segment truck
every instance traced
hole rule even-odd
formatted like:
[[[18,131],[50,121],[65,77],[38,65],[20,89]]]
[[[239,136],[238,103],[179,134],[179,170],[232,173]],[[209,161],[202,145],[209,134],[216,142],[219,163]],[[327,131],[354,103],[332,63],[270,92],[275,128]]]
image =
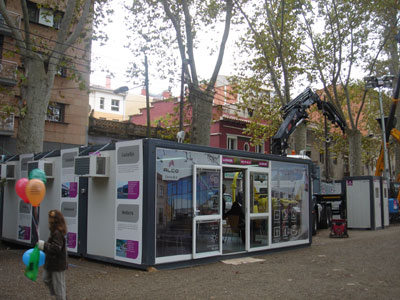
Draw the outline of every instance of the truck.
[[[322,101],[318,95],[308,87],[289,103],[282,107],[283,117],[283,122],[275,135],[273,136],[271,146],[271,153],[273,154],[305,159],[311,159],[303,152],[298,155],[287,155],[286,153],[288,146],[288,140],[290,136],[302,122],[304,122],[308,117],[307,109],[312,105],[316,104],[318,109],[322,111],[324,116],[345,133],[346,122],[336,109],[330,102]],[[319,228],[329,228],[331,224],[333,214],[338,214],[345,219],[345,212],[344,197],[342,193],[338,194],[329,194],[321,193],[321,182],[319,168],[314,164],[311,171],[312,181],[313,200],[312,213],[312,232],[314,236]]]

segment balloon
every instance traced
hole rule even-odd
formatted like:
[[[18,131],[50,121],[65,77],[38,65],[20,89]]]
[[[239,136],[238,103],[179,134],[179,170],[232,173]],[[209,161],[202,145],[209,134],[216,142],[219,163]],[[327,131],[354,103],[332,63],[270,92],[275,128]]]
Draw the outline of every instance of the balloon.
[[[46,189],[44,183],[39,179],[30,179],[26,186],[26,194],[32,206],[36,207],[39,206],[45,195]]]
[[[25,265],[27,266],[29,263],[30,255],[34,248],[33,248],[24,252],[22,259]],[[44,252],[40,250],[39,267],[43,265],[44,265],[45,261],[45,254]]]
[[[30,179],[28,180],[35,179],[40,179],[45,185],[47,180],[46,177],[46,175],[44,171],[38,168],[37,168],[35,169],[34,169],[30,172],[28,178]]]
[[[26,191],[26,186],[29,180],[28,178],[21,178],[16,182],[15,189],[17,194],[25,203],[29,203],[29,199],[27,198]]]

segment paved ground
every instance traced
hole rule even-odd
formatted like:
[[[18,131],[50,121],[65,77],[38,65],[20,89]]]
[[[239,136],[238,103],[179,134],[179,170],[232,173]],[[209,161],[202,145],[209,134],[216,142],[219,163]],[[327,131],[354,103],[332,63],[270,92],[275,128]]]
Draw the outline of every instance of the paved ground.
[[[147,272],[110,265],[84,259],[70,258],[70,267],[67,273],[67,291],[69,300],[74,299],[286,299],[360,299],[400,299],[400,226],[392,226],[387,229],[375,231],[350,231],[349,239],[331,239],[327,230],[320,231],[310,247],[253,257],[262,261],[235,265],[220,262],[175,270],[164,270]],[[23,250],[0,242],[0,299],[50,299],[40,278],[37,282],[30,281],[23,276],[24,267],[22,260]]]

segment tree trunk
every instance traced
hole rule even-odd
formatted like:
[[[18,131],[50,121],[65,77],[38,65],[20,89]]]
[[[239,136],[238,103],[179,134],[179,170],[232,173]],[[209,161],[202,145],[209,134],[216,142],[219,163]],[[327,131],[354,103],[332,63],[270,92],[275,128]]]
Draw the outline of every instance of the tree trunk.
[[[192,105],[192,124],[191,139],[191,143],[200,145],[209,146],[210,138],[210,132],[212,117],[212,112],[213,94],[210,92],[201,90],[199,87],[191,85],[190,90],[190,94],[189,98]]]
[[[362,174],[362,165],[361,154],[362,150],[361,143],[361,139],[362,135],[358,129],[347,129],[346,132],[348,137],[349,145],[349,166],[350,176],[361,176]]]
[[[33,153],[43,151],[43,147],[45,120],[48,105],[50,97],[50,91],[49,87],[53,86],[54,76],[50,83],[46,77],[46,74],[43,62],[35,57],[31,59],[26,59],[25,62],[26,73],[25,71],[26,81],[21,82],[21,93],[22,101],[25,103],[27,111],[25,115],[20,117],[19,122],[19,126],[17,136],[17,143],[16,147],[17,153]]]

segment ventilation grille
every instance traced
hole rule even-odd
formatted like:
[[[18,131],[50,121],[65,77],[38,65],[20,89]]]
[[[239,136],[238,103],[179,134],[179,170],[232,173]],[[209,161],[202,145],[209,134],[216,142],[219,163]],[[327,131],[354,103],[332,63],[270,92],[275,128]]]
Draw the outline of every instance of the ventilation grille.
[[[97,157],[96,160],[96,174],[99,175],[106,175],[106,158],[104,157]]]
[[[78,157],[76,158],[75,159],[75,174],[78,175],[88,175],[90,171],[90,157]]]
[[[51,163],[46,163],[45,161],[44,166],[44,171],[47,177],[52,177],[53,175],[53,164]]]
[[[39,168],[39,162],[28,162],[28,176],[32,170]]]
[[[7,165],[6,168],[6,178],[13,179],[16,177],[15,170],[16,172],[15,168],[15,165]]]

